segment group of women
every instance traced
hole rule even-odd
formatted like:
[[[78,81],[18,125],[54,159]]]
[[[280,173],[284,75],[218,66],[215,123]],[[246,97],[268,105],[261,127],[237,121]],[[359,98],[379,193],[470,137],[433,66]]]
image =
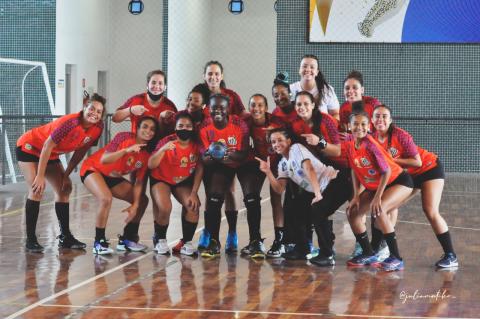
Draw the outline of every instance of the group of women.
[[[199,219],[200,200],[198,193],[202,181],[205,188],[204,212],[205,226],[198,244],[198,251],[205,257],[219,256],[221,249],[220,239],[221,211],[224,204],[228,225],[225,252],[234,254],[238,250],[237,219],[234,179],[238,177],[246,210],[249,233],[248,244],[240,250],[242,255],[258,258],[310,259],[311,263],[320,266],[333,266],[335,261],[333,221],[328,218],[347,202],[347,217],[358,244],[347,264],[352,267],[380,267],[386,271],[401,270],[404,266],[397,242],[395,227],[399,207],[417,193],[421,191],[423,209],[444,251],[436,266],[447,269],[458,265],[447,224],[438,211],[444,183],[443,166],[436,155],[417,146],[409,134],[392,123],[392,109],[374,98],[365,96],[362,73],[353,70],[344,81],[345,102],[340,106],[333,88],[320,71],[318,59],[315,55],[304,55],[299,68],[300,81],[290,84],[284,74],[275,78],[271,92],[276,106],[269,114],[267,98],[258,92],[250,97],[247,112],[238,94],[227,88],[223,79],[223,66],[217,61],[209,61],[204,67],[204,81],[189,92],[185,109],[180,111],[165,95],[166,75],[158,69],[147,74],[147,91],[132,97],[116,110],[112,118],[115,123],[130,119],[131,131],[119,133],[105,146],[84,160],[80,170],[80,177],[85,186],[98,200],[93,254],[111,254],[113,250],[105,236],[105,230],[114,197],[129,202],[123,233],[118,239],[117,250],[144,251],[148,248],[139,241],[139,225],[149,202],[146,191],[148,179],[154,220],[153,249],[159,254],[171,254],[166,238],[172,208],[171,195],[182,205],[182,238],[172,251],[186,255],[197,255],[197,249],[192,242]],[[87,246],[74,238],[69,229],[69,196],[72,190],[69,175],[102,133],[102,119],[105,112],[105,98],[95,94],[86,101],[81,112],[64,116],[44,126],[30,130],[20,137],[17,143],[17,158],[29,189],[25,206],[27,233],[26,250],[42,253],[43,248],[37,240],[35,230],[39,212],[39,204],[45,189],[45,178],[51,184],[55,193],[55,208],[60,226],[59,247],[83,249]],[[265,248],[260,228],[261,214],[261,189],[266,178],[269,182],[275,237],[269,251]],[[66,152],[75,152],[64,171],[57,156]],[[371,212],[371,242],[368,235],[365,216]],[[317,235],[319,249],[313,249],[313,231]]]

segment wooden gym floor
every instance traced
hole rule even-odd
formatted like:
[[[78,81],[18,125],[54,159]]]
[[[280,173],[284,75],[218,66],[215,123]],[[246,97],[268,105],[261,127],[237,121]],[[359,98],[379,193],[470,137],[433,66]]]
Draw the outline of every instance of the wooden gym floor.
[[[178,256],[160,256],[152,251],[151,237],[153,230],[151,207],[146,213],[140,229],[141,241],[149,245],[148,253],[119,253],[109,256],[93,256],[91,250],[93,241],[96,201],[77,180],[71,200],[71,228],[76,237],[88,244],[86,251],[58,250],[57,243],[58,230],[51,191],[47,193],[41,207],[37,231],[40,243],[47,248],[43,254],[26,253],[24,249],[25,239],[24,206],[25,188],[23,184],[0,186],[0,318],[269,318],[422,318],[431,317],[454,318],[469,318],[480,317],[480,185],[480,175],[448,175],[440,211],[449,224],[460,265],[458,270],[436,271],[432,264],[442,255],[442,251],[422,211],[419,196],[400,209],[397,231],[400,249],[405,261],[405,271],[386,273],[369,268],[357,270],[347,269],[345,263],[354,245],[354,239],[342,208],[333,216],[336,238],[337,265],[332,269],[318,268],[305,261],[291,262],[267,259],[258,261],[222,254],[220,258],[211,260]],[[115,199],[106,231],[114,248],[116,244],[116,234],[122,232],[124,215],[120,212],[127,204]],[[273,228],[267,188],[264,184],[262,208],[262,234],[268,249],[273,239]],[[169,243],[173,245],[181,235],[178,203],[174,208],[168,234]],[[243,209],[238,222],[240,248],[247,244],[249,234]],[[226,223],[222,221],[222,245],[225,237]],[[197,242],[201,223],[194,240]],[[236,203],[243,203],[238,195]]]

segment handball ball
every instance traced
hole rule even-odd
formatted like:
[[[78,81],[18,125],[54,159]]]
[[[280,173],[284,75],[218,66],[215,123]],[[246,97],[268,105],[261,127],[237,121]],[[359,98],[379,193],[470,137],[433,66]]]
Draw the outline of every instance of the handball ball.
[[[209,147],[208,150],[208,152],[212,158],[219,160],[223,159],[224,155],[225,156],[227,149],[226,145],[224,143],[220,142],[212,142]]]

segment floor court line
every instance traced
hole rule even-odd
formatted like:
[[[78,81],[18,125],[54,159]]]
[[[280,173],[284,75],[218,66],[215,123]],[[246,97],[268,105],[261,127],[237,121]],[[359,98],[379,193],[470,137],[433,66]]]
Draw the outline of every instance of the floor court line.
[[[18,209],[17,209],[7,212],[0,214],[0,217],[2,217],[16,214],[20,212],[24,211],[25,208],[23,207]],[[70,198],[69,201],[76,199],[92,196],[92,194],[83,194],[85,195],[81,195],[74,197]],[[45,204],[40,204],[40,207],[43,207],[56,204],[55,203],[55,201],[51,201],[53,202],[43,203]]]
[[[301,312],[297,313],[293,312],[258,311],[252,310],[253,311],[241,310],[228,310],[206,309],[196,308],[198,309],[178,308],[144,307],[146,308],[138,307],[130,307],[108,306],[92,306],[91,309],[129,310],[148,311],[191,312],[217,313],[240,314],[276,315],[283,316],[302,316],[300,317],[311,316],[322,317],[327,316],[329,317],[334,316],[338,317],[379,318],[404,319],[421,319],[432,318],[432,317],[418,316],[397,316],[364,314],[358,315],[353,314],[315,313],[309,313]],[[81,308],[84,306],[76,305],[40,305],[43,307],[51,307],[74,308]],[[433,317],[438,319],[451,319],[454,317]],[[473,319],[477,318],[469,318]]]
[[[41,306],[45,303],[50,301],[69,292],[93,282],[98,279],[106,276],[131,264],[141,260],[153,254],[153,251],[150,251],[136,258],[115,267],[96,276],[90,278],[73,286],[58,292],[58,293],[52,295],[38,301],[12,314],[4,319],[12,319],[17,317],[39,306]],[[178,238],[168,244],[171,248],[181,238]],[[270,196],[261,201],[262,204],[269,200],[270,200]],[[239,210],[239,213],[246,211],[246,207]],[[197,229],[195,233],[202,231],[204,227]],[[225,216],[221,219],[222,223],[226,218]]]

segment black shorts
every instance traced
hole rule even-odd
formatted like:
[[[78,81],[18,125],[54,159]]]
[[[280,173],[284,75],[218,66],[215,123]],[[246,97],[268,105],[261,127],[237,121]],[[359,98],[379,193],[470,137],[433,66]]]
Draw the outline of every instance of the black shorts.
[[[413,177],[414,188],[419,189],[421,189],[422,184],[427,181],[437,179],[445,179],[445,175],[443,163],[437,158],[437,166],[429,170],[418,175]]]
[[[38,157],[35,155],[24,152],[21,148],[22,147],[17,147],[16,150],[16,155],[17,161],[26,162],[39,162],[39,157]],[[49,160],[47,163],[47,165],[51,164],[60,163],[60,159],[55,159],[53,160]]]
[[[257,175],[261,178],[265,178],[267,176],[261,170],[260,172],[259,165],[260,163],[257,161],[249,161],[236,168],[236,171],[237,175],[249,174],[253,174]]]
[[[126,183],[132,184],[128,180],[122,177],[112,177],[104,175],[100,173],[99,173],[103,178],[105,181],[105,182],[110,189],[123,182],[128,182]],[[87,170],[85,174],[81,176],[80,177],[80,178],[83,184],[84,183],[87,176],[93,173],[98,173],[90,170]]]
[[[209,188],[210,182],[212,178],[212,176],[216,174],[220,174],[224,176],[228,179],[232,181],[233,181],[234,178],[236,173],[236,168],[233,168],[220,163],[213,163],[215,164],[208,165],[204,165],[204,171],[203,180],[205,188],[207,191]]]
[[[157,179],[150,175],[149,177],[150,181],[150,188],[151,188],[156,184],[160,182],[164,183],[168,185],[173,188],[181,186],[186,186],[190,185],[191,186],[193,185],[194,175],[189,176],[188,178],[184,180],[177,184],[172,184],[162,180]]]
[[[407,172],[403,171],[396,179],[386,186],[385,190],[386,189],[392,186],[397,185],[402,185],[411,188],[413,188],[413,182],[412,178]]]

